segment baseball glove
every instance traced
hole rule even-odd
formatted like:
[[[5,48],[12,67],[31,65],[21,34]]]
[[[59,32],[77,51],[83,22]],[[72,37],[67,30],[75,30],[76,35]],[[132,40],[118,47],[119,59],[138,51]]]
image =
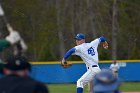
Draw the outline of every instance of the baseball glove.
[[[66,62],[61,62],[61,66],[64,68],[68,68],[72,65],[70,64],[69,64],[65,61]]]

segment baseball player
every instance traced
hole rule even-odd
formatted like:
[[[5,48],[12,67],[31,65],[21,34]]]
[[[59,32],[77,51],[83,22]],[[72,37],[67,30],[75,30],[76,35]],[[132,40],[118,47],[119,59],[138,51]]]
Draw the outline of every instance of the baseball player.
[[[97,50],[98,46],[101,42],[103,43],[103,47],[106,48],[108,48],[108,44],[105,38],[102,36],[94,40],[89,43],[86,43],[85,40],[85,35],[80,33],[76,35],[75,39],[76,41],[76,45],[78,46],[76,46],[73,48],[72,48],[65,54],[63,59],[62,60],[61,64],[64,66],[68,64],[66,61],[70,56],[70,55],[74,54],[80,56],[86,65],[87,69],[87,73],[86,71],[80,79],[78,79],[77,84],[77,93],[83,93],[84,84],[85,85],[89,83],[91,84],[90,82],[92,81],[96,73],[100,72],[101,71],[98,64],[98,52]],[[90,90],[92,90],[91,88]],[[91,92],[93,93],[93,91]]]
[[[119,66],[117,62],[116,61],[115,59],[114,62],[110,65],[110,69],[113,71],[114,75],[118,77],[118,71],[120,67]]]
[[[9,35],[4,39],[0,39],[0,52],[1,52],[6,48],[11,47],[9,46],[14,46],[14,55],[20,55],[27,50],[27,48],[26,44],[25,44],[23,39],[21,37],[18,32],[13,29],[9,24],[7,24],[7,28],[9,32]]]

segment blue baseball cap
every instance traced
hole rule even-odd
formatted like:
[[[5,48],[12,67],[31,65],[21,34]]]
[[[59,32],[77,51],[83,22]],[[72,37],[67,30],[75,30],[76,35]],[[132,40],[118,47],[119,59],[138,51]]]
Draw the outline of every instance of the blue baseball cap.
[[[80,33],[76,35],[75,38],[77,40],[85,39],[85,35],[81,33]]]

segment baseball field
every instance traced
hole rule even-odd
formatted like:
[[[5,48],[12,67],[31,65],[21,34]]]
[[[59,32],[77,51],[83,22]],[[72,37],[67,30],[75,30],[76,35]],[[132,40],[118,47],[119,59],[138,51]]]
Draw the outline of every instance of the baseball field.
[[[48,85],[50,92],[51,93],[76,93],[76,84],[48,84]],[[121,91],[123,91],[123,93],[140,93],[140,82],[125,82],[124,84],[123,82],[120,88]],[[84,90],[84,93],[88,93],[87,86],[86,86]]]

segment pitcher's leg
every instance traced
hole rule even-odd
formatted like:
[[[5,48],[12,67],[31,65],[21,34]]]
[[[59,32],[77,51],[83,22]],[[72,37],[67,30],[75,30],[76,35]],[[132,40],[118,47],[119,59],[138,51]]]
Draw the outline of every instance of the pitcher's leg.
[[[93,80],[89,82],[88,85],[88,89],[89,93],[93,93]]]
[[[94,74],[95,73],[90,70],[88,70],[77,82],[77,93],[83,93],[83,91],[84,85],[88,84],[88,82],[92,80],[94,75]]]
[[[97,67],[98,68],[94,68],[93,67],[92,72],[94,72],[94,73],[93,77],[91,81],[89,81],[88,85],[88,89],[89,93],[94,93],[93,86],[94,88],[93,80],[95,75],[101,71],[101,69]]]

